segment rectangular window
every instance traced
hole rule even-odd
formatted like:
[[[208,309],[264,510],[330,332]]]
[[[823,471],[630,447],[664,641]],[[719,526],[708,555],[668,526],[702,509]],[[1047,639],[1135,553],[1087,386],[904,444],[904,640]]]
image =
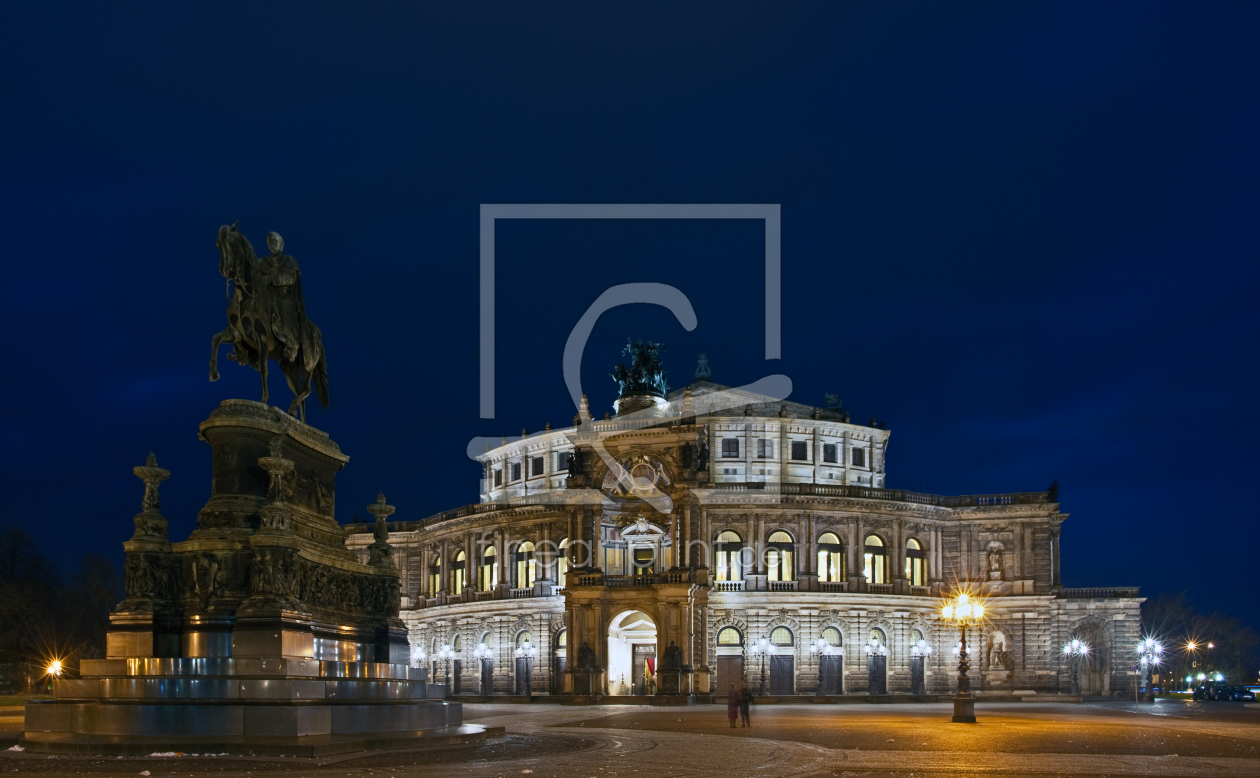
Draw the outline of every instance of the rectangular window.
[[[758,445],[758,449],[757,456],[760,458],[774,458],[774,440],[760,439],[757,441]]]
[[[724,438],[722,441],[722,456],[725,458],[739,458],[739,440],[735,438]]]
[[[804,441],[792,441],[791,446],[791,458],[794,460],[807,460],[807,443]]]
[[[558,452],[556,455],[556,471],[567,471],[569,468],[571,453],[566,451],[564,452]]]
[[[852,451],[852,464],[855,466],[865,466],[865,450],[862,448],[854,448]]]
[[[823,458],[824,462],[837,463],[837,446],[834,444],[824,444],[823,449]]]
[[[510,481],[517,481],[521,479],[521,462],[513,462],[511,465],[511,474]]]
[[[502,469],[494,469],[494,486],[498,487],[502,486]]]
[[[532,459],[532,476],[538,476],[543,475],[544,469],[544,457],[539,456]]]

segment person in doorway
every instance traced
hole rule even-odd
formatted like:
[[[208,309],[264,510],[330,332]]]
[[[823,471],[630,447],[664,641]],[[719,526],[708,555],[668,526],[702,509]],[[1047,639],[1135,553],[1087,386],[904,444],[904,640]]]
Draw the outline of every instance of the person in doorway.
[[[732,682],[729,687],[727,702],[727,711],[730,727],[735,729],[736,725],[736,721],[739,716],[741,695]]]
[[[751,727],[750,718],[750,706],[754,697],[747,685],[743,685],[739,698],[739,706],[741,718],[741,727]]]

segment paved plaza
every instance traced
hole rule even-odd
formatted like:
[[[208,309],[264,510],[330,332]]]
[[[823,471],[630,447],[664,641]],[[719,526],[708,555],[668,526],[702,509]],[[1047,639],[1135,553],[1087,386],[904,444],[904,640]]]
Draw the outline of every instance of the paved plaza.
[[[995,704],[978,706],[978,725],[951,724],[949,705],[770,705],[753,707],[751,729],[730,729],[721,706],[660,707],[652,706],[466,705],[466,721],[507,727],[508,736],[477,748],[424,753],[391,752],[320,759],[249,758],[197,755],[111,758],[31,755],[12,751],[0,752],[0,771],[49,775],[213,776],[276,773],[297,776],[508,776],[602,778],[653,776],[758,776],[961,776],[976,775],[1170,776],[1191,775],[1260,776],[1260,706],[1162,700],[1134,715],[1132,703],[1064,704]],[[0,712],[0,730],[20,727],[19,712]]]

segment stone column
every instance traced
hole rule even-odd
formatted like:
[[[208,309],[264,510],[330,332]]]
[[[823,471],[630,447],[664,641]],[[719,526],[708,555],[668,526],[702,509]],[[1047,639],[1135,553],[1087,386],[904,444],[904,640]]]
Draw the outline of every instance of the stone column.
[[[678,521],[677,508],[669,514],[669,533],[671,542],[672,564],[672,569],[679,569],[681,566],[681,559],[679,541],[679,537],[677,529]],[[664,561],[662,558],[662,563],[664,566]]]
[[[859,517],[851,523],[851,541],[848,547],[848,592],[854,592],[865,591],[865,579],[862,565],[864,550],[864,540],[862,523]]]
[[[591,523],[593,542],[594,560],[594,570],[603,571],[604,557],[602,542],[602,512],[598,507],[591,511]]]
[[[683,565],[688,568],[692,568],[691,555],[691,544],[692,540],[691,525],[691,506],[686,504],[683,508],[683,534],[684,538],[683,545]]]
[[[450,580],[450,566],[449,541],[445,538],[441,540],[440,551],[439,585],[441,593],[449,596],[451,591]]]

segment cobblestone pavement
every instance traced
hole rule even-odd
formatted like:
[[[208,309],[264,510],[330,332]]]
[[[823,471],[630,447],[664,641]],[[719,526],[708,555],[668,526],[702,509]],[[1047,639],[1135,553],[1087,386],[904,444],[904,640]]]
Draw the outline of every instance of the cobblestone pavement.
[[[213,776],[279,773],[288,776],[416,776],[630,778],[657,776],[742,778],[768,776],[819,778],[834,776],[944,777],[987,776],[1260,776],[1260,707],[1223,704],[1211,705],[1166,701],[1135,715],[1129,705],[979,705],[979,725],[952,725],[949,705],[781,705],[753,707],[753,728],[730,730],[721,706],[661,707],[634,706],[466,705],[467,721],[508,727],[509,737],[476,748],[424,753],[391,752],[318,759],[185,756],[108,758],[45,756],[0,751],[0,771],[55,776]]]

